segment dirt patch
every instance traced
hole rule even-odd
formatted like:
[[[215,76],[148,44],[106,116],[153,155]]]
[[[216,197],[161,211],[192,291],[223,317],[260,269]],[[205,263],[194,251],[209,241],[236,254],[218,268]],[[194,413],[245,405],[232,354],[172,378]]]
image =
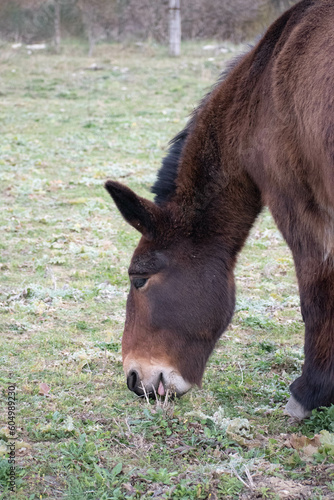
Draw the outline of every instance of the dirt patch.
[[[312,498],[312,492],[311,488],[300,483],[289,480],[284,480],[280,478],[274,477],[269,477],[263,479],[256,484],[256,488],[261,494],[261,489],[265,494],[266,490],[277,495],[279,499],[307,499]]]

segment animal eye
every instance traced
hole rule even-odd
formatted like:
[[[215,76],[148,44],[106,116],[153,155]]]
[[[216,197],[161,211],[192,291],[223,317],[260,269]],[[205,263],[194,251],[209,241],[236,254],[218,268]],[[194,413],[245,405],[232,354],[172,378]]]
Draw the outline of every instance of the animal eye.
[[[132,282],[135,288],[137,289],[141,288],[145,285],[148,280],[148,278],[134,278]]]

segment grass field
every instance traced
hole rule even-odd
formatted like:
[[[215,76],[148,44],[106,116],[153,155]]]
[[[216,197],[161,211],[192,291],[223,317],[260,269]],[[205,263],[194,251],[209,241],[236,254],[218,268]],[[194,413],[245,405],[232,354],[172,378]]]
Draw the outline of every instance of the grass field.
[[[165,499],[334,499],[334,410],[318,412],[301,425],[291,421],[281,412],[289,396],[288,385],[300,373],[303,360],[303,327],[292,257],[267,211],[257,221],[237,266],[237,306],[233,321],[218,344],[205,372],[202,389],[194,389],[180,400],[147,402],[134,396],[126,388],[121,361],[121,340],[128,286],[127,267],[139,235],[124,223],[102,185],[107,178],[119,179],[147,198],[169,140],[184,126],[189,114],[239,47],[224,45],[227,51],[203,50],[203,44],[185,44],[180,59],[169,59],[165,48],[150,44],[97,46],[94,58],[88,58],[86,48],[68,42],[61,55],[28,52],[24,47],[16,50],[7,45],[0,46],[0,177],[1,181],[0,240],[0,381],[2,390],[0,432],[0,499]],[[9,492],[9,467],[8,387],[14,384],[16,389],[16,493]]]

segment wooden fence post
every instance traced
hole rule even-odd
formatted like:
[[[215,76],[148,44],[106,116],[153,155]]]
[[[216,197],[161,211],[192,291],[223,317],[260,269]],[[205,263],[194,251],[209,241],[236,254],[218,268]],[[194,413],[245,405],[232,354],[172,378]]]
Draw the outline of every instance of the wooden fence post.
[[[171,56],[180,56],[181,34],[181,28],[180,5],[180,0],[169,0],[169,52]]]
[[[60,50],[61,38],[61,7],[60,0],[55,0],[54,4],[55,14],[54,20],[55,36],[55,45],[56,51],[58,54]]]

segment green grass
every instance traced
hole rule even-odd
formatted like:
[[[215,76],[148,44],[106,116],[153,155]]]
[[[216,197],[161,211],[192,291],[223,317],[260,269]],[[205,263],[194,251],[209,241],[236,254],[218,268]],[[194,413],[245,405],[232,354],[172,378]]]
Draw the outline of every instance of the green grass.
[[[237,272],[237,308],[232,323],[219,342],[205,372],[202,389],[195,389],[178,401],[147,403],[127,391],[121,364],[121,339],[128,286],[127,267],[139,235],[124,222],[102,186],[108,177],[122,181],[147,198],[169,140],[185,125],[189,113],[217,78],[227,59],[238,49],[230,45],[228,54],[206,52],[199,43],[185,44],[180,59],[170,59],[165,48],[154,45],[97,45],[94,59],[87,58],[85,47],[67,44],[60,55],[27,53],[2,44],[0,54],[1,130],[0,153],[1,198],[0,287],[0,380],[2,390],[0,436],[0,498],[25,499],[53,498],[78,499],[170,498],[177,499],[287,498],[280,491],[290,491],[290,498],[333,498],[333,455],[329,437],[313,456],[290,446],[290,437],[297,433],[310,437],[324,429],[333,432],[332,409],[314,413],[309,422],[297,426],[281,413],[289,395],[288,386],[301,370],[303,359],[303,327],[292,257],[267,211],[261,215],[238,262]],[[8,466],[7,387],[15,381],[17,389],[17,463],[16,494],[8,493]]]

